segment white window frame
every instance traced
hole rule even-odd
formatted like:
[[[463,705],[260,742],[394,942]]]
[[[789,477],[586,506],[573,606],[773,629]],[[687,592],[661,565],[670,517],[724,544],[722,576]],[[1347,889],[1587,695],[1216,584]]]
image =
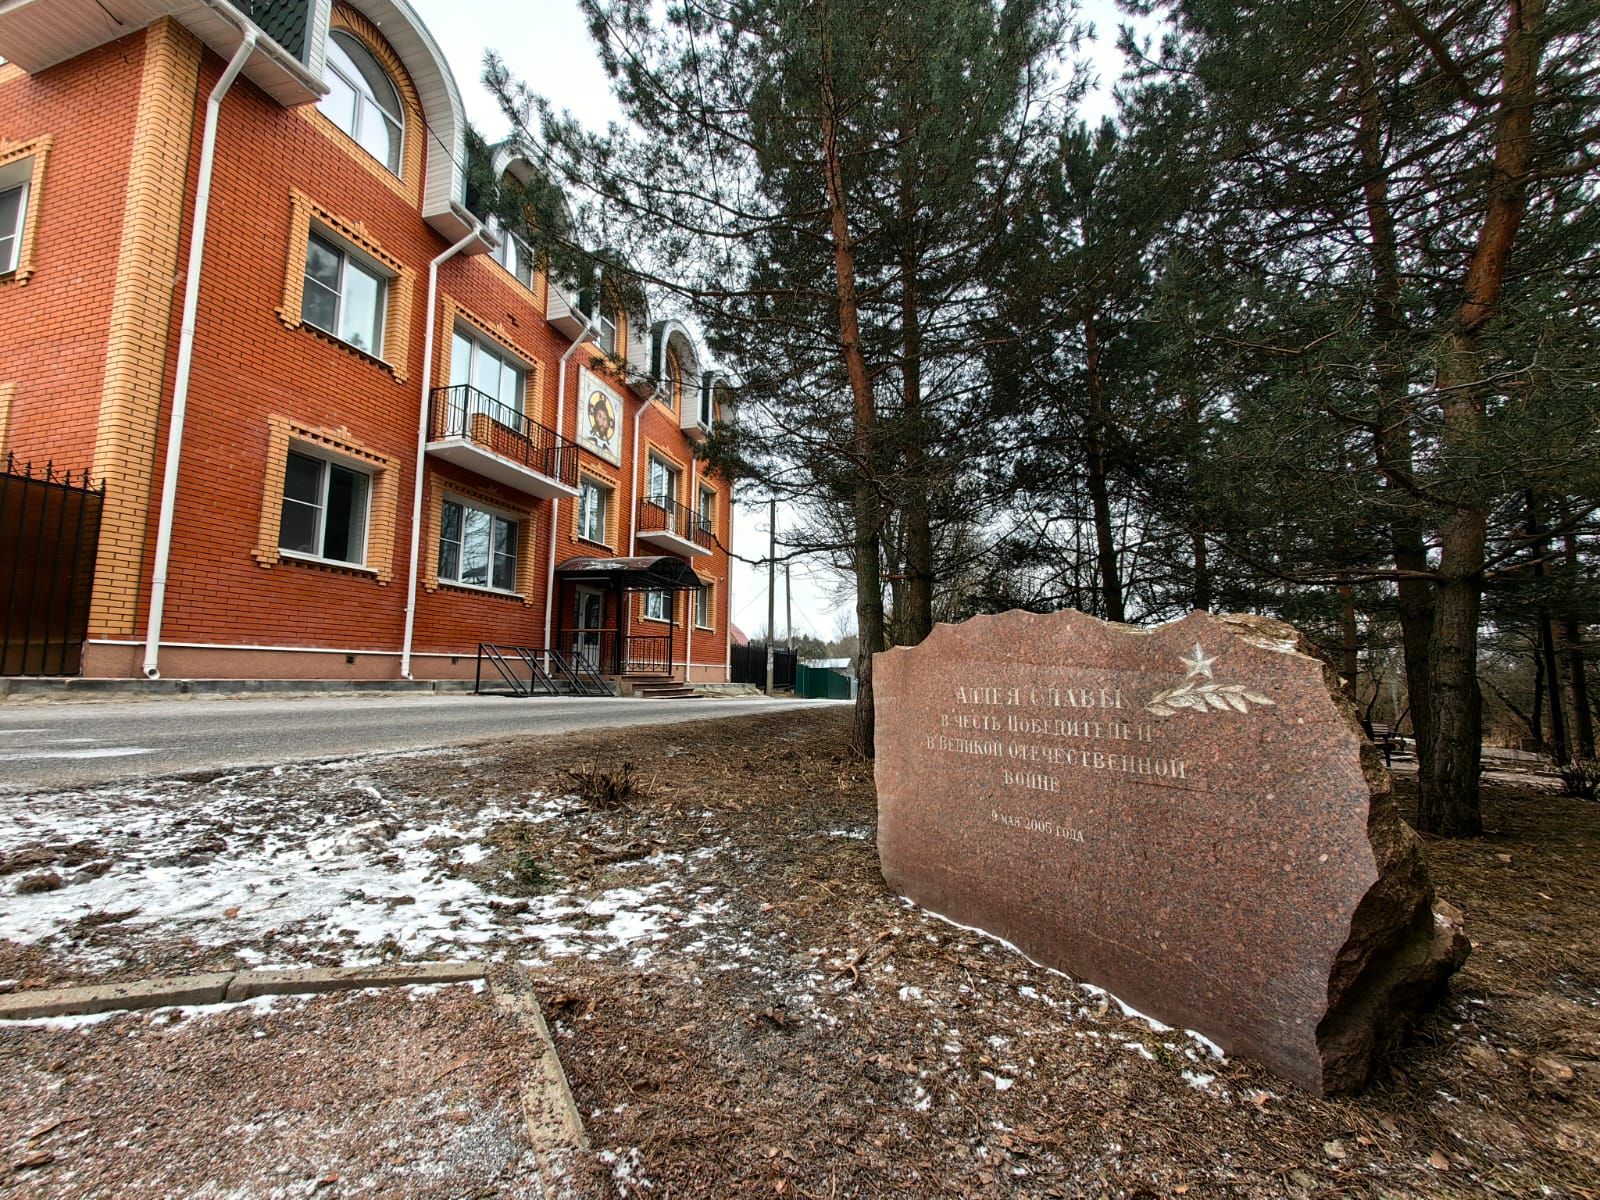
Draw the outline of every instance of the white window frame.
[[[286,557],[366,569],[373,490],[373,473],[363,466],[343,457],[303,443],[292,443],[284,462],[284,490],[281,503],[285,508],[292,503],[315,510],[315,548],[311,551],[300,550],[284,545],[286,522],[280,517],[278,553]],[[357,546],[357,556],[350,558],[331,557],[326,554],[329,489],[335,468],[362,480],[359,514],[351,519],[348,539]],[[288,494],[289,463],[296,457],[317,463],[319,467],[318,496],[314,504]]]
[[[713,616],[712,593],[713,584],[707,583],[696,589],[694,612],[694,621],[696,628],[709,630],[713,628]]]
[[[471,499],[448,493],[442,498],[439,518],[437,578],[441,584],[500,595],[522,595],[516,588],[520,551],[518,544],[524,517],[508,513]],[[460,578],[466,548],[465,527],[469,510],[491,517],[488,536],[487,583],[475,583]],[[511,526],[510,545],[510,587],[497,586],[493,581],[495,577],[495,530],[497,523]],[[454,543],[457,548],[456,576],[447,575],[445,564],[445,508],[452,505],[462,510],[461,529],[462,536]]]
[[[354,107],[347,124],[343,115],[331,110],[333,95],[331,91],[318,102],[318,110],[367,153],[398,178],[404,158],[405,136],[404,106],[394,81],[372,53],[358,38],[343,30],[331,30],[328,38],[329,48],[338,47],[356,69],[357,79],[352,79],[337,63],[332,52],[327,55],[325,69],[354,94]],[[391,132],[388,160],[378,157],[361,139],[366,120],[377,119],[387,125]],[[361,57],[366,59],[387,84],[395,111],[388,110],[361,68]]]
[[[714,489],[701,486],[698,491],[696,518],[699,528],[715,536],[716,520],[716,504],[717,494]]]
[[[383,360],[390,285],[394,277],[390,272],[331,231],[314,223],[308,238],[304,276],[306,290],[302,292],[301,320],[331,337],[375,359]],[[374,346],[369,349],[344,336],[343,330],[345,297],[349,289],[349,274],[352,269],[374,281],[379,288],[375,307],[375,327],[372,332]],[[339,257],[338,289],[334,290],[311,276],[311,242],[318,242]],[[332,291],[336,303],[332,329],[312,317],[306,298],[313,287],[325,292]]]
[[[497,219],[491,223],[491,230],[499,240],[499,244],[491,254],[491,258],[527,289],[533,289],[534,257],[531,247],[519,236],[503,227]]]
[[[498,394],[489,397],[497,406],[513,411],[519,419],[525,414],[527,384],[530,368],[527,363],[498,344],[486,340],[474,332],[470,326],[458,323],[452,333],[450,376],[451,387],[466,384],[482,395],[489,395],[476,385],[479,356],[486,355],[498,361],[502,375],[508,370],[515,374],[516,384],[514,401],[508,402]],[[468,343],[468,361],[464,364],[460,362],[458,340]],[[502,419],[495,411],[488,414],[497,420]]]
[[[646,492],[647,499],[658,506],[673,510],[662,501],[677,501],[677,490],[681,477],[681,472],[668,460],[652,452],[647,455],[647,469]],[[658,469],[666,490],[658,491],[656,484]]]
[[[673,606],[670,599],[672,594],[669,590],[645,590],[643,606],[643,619],[665,623],[670,623],[673,618]]]
[[[9,186],[0,181],[0,198],[15,192],[19,195],[15,223],[8,228],[0,227],[0,243],[10,243],[7,252],[0,256],[0,275],[10,274],[16,271],[19,264],[26,225],[31,186],[32,160],[28,159],[22,161],[29,177]]]
[[[577,503],[578,525],[577,534],[580,539],[597,545],[608,546],[607,533],[609,513],[613,489],[600,480],[588,475],[580,476],[579,495]],[[598,537],[589,532],[594,523],[590,496],[598,498]]]

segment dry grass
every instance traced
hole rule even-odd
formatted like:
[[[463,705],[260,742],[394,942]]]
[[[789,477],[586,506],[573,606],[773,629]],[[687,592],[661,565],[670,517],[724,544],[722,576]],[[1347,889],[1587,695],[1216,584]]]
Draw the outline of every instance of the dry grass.
[[[978,935],[928,917],[889,892],[877,868],[872,769],[844,752],[849,712],[840,709],[539,739],[474,751],[469,789],[449,759],[361,764],[362,779],[421,804],[489,801],[512,813],[489,838],[494,854],[468,869],[503,891],[521,862],[529,892],[557,884],[581,900],[617,889],[668,888],[678,917],[643,953],[637,946],[553,958],[533,974],[597,1154],[574,1183],[580,1197],[1186,1197],[1600,1197],[1600,944],[1592,917],[1600,899],[1600,807],[1525,785],[1486,788],[1488,838],[1428,845],[1438,891],[1463,909],[1476,949],[1444,1004],[1362,1098],[1310,1098],[1242,1059],[1218,1064],[1178,1031],[1159,1032],[1098,996]],[[617,805],[576,806],[561,822],[519,820],[535,789],[571,793],[574,773],[626,763],[649,782],[648,795]],[[148,957],[183,970],[216,969],[194,949],[176,945]],[[516,905],[493,902],[508,915],[507,936],[492,952],[525,958],[537,950],[516,940]],[[18,949],[9,972],[47,978],[52,960]]]

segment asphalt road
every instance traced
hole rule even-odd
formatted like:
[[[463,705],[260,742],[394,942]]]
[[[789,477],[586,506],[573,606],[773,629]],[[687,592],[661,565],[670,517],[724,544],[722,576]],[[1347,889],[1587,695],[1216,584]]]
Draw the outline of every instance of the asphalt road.
[[[515,698],[453,694],[256,698],[179,698],[130,702],[57,702],[0,705],[0,793],[91,786],[136,778],[334,758],[366,753],[448,747],[518,736],[542,736],[589,729],[716,719],[810,706],[828,702],[757,698],[658,700],[607,698]]]

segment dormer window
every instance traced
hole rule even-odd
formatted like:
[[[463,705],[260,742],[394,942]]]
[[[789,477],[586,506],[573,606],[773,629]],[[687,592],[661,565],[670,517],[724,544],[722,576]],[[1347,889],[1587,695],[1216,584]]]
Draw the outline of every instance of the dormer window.
[[[400,170],[403,117],[399,97],[394,84],[366,47],[349,34],[335,30],[330,33],[327,44],[326,77],[330,92],[318,102],[318,110],[397,176]]]
[[[675,412],[680,410],[683,391],[683,371],[676,353],[670,349],[666,352],[666,384],[665,395],[658,395],[659,399]]]
[[[602,309],[597,324],[594,341],[598,348],[610,356],[615,357],[617,353],[618,331],[617,324],[612,314]]]
[[[501,242],[492,255],[493,259],[524,286],[531,289],[533,285],[534,257],[531,247],[517,235],[503,228],[498,221],[491,221],[491,228]]]

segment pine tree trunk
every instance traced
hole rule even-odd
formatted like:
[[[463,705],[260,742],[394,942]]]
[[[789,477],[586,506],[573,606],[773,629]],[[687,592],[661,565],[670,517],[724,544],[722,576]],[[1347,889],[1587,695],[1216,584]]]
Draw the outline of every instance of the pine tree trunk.
[[[1441,459],[1449,464],[1475,461],[1487,426],[1487,393],[1478,364],[1478,343],[1481,332],[1495,314],[1516,234],[1526,209],[1534,107],[1546,0],[1509,0],[1494,155],[1486,213],[1469,265],[1456,326],[1441,350],[1436,382],[1441,414]],[[1464,493],[1440,527],[1438,577],[1430,652],[1432,745],[1419,779],[1419,828],[1447,836],[1474,836],[1482,832],[1478,771],[1481,759],[1482,711],[1476,676],[1477,638],[1488,514],[1481,498]]]
[[[841,348],[853,399],[851,453],[858,474],[852,509],[858,632],[858,689],[851,738],[852,750],[863,758],[872,759],[875,747],[875,713],[871,656],[883,647],[883,603],[878,541],[882,517],[874,476],[878,433],[874,397],[861,346],[853,245],[843,178],[837,99],[832,80],[827,4],[819,7],[820,33],[823,45],[820,106],[823,170],[834,262]]]
[[[1192,529],[1190,533],[1194,576],[1192,595],[1192,603],[1194,608],[1201,611],[1210,611],[1212,603],[1212,587],[1208,561],[1208,552],[1203,529]]]
[[[1402,303],[1402,288],[1383,142],[1384,116],[1369,57],[1363,52],[1356,58],[1360,106],[1356,140],[1364,172],[1364,197],[1374,284],[1373,329],[1380,342],[1376,366],[1378,409],[1374,429],[1375,455],[1385,490],[1393,495],[1399,513],[1390,526],[1390,545],[1397,572],[1397,603],[1412,729],[1418,748],[1419,775],[1425,779],[1431,769],[1432,744],[1429,651],[1433,622],[1433,588],[1423,532],[1412,514],[1416,504],[1410,497],[1414,464],[1406,348],[1402,343],[1409,331]]]
[[[1533,574],[1541,593],[1536,615],[1538,644],[1548,688],[1552,752],[1557,765],[1570,762],[1571,750],[1567,735],[1560,665],[1555,642],[1553,622],[1543,586],[1547,576],[1544,560],[1549,552],[1549,543],[1544,533],[1539,501],[1535,492],[1530,490],[1527,497],[1528,512],[1527,527],[1531,538],[1530,547],[1534,555]]]
[[[1563,621],[1563,638],[1572,690],[1574,735],[1576,753],[1580,758],[1593,759],[1596,754],[1594,719],[1589,699],[1585,660],[1583,656],[1583,629],[1578,620],[1569,617]],[[1563,499],[1560,504],[1560,516],[1567,529],[1564,538],[1564,547],[1569,569],[1576,577],[1580,567],[1576,534],[1572,529],[1567,503]]]
[[[1103,435],[1106,416],[1104,407],[1100,374],[1100,351],[1094,317],[1092,313],[1083,321],[1085,339],[1087,388],[1090,401],[1085,427],[1087,458],[1087,482],[1091,498],[1093,523],[1096,536],[1097,560],[1104,619],[1120,623],[1126,620],[1114,534],[1113,516],[1109,498],[1108,470]]]
[[[902,191],[903,247],[901,266],[902,352],[903,453],[906,465],[906,484],[901,506],[905,524],[904,559],[907,582],[904,619],[897,606],[896,619],[905,645],[918,645],[933,631],[934,554],[924,449],[926,439],[921,372],[921,329],[916,282],[918,261],[914,238],[916,196]]]

